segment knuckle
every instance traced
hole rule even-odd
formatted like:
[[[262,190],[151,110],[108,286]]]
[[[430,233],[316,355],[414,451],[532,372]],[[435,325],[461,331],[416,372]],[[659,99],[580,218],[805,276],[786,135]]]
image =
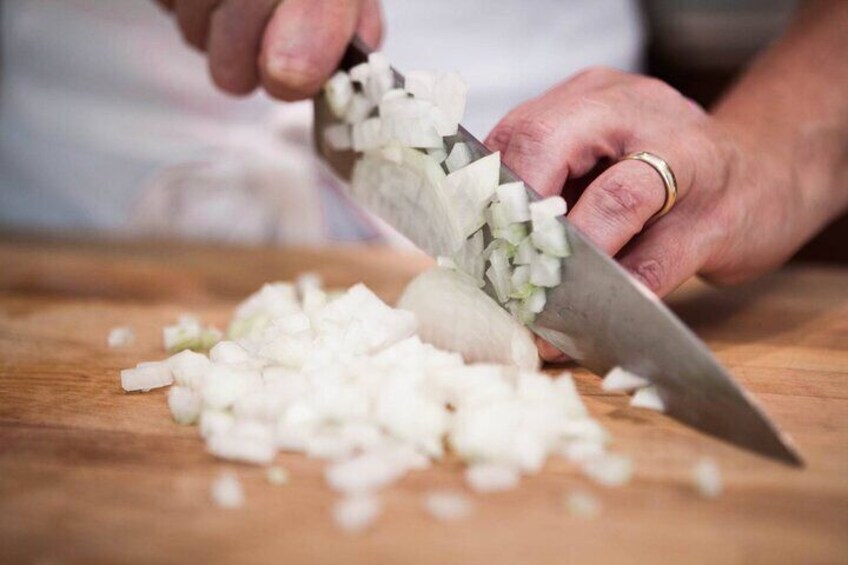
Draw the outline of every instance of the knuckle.
[[[603,182],[598,188],[598,195],[595,204],[601,214],[610,220],[619,221],[638,218],[641,212],[643,212],[648,204],[648,200],[642,192],[634,188],[631,183],[619,177],[612,177]]]
[[[507,124],[501,124],[486,137],[485,145],[496,150],[504,150],[508,145],[512,136],[513,128]]]
[[[576,83],[581,83],[586,86],[599,85],[608,83],[616,79],[622,72],[609,67],[601,66],[593,66],[580,71],[573,76],[572,81]]]
[[[522,157],[535,155],[545,150],[554,132],[554,127],[546,118],[534,117],[523,120],[513,132],[509,142],[509,152]]]
[[[653,292],[657,295],[662,290],[668,271],[668,260],[664,257],[658,257],[644,260],[635,265],[629,270]]]

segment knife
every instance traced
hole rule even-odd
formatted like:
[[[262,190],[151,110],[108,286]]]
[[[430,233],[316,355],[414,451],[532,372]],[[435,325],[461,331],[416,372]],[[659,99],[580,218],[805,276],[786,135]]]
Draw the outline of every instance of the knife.
[[[561,218],[571,250],[571,255],[562,261],[562,283],[548,291],[546,306],[529,328],[592,372],[602,376],[615,366],[619,366],[652,382],[657,388],[667,415],[692,427],[750,450],[801,467],[803,461],[789,438],[778,429],[751,395],[739,385],[702,342],[653,294],[572,226],[566,218]],[[349,181],[358,155],[351,151],[336,151],[323,141],[324,127],[337,122],[321,93],[314,100],[315,124],[315,142],[318,152],[341,178]],[[392,214],[384,208],[381,218],[421,247],[427,247],[415,239],[422,229],[412,214]],[[344,71],[368,59],[369,48],[355,36],[338,67]],[[461,125],[457,134],[445,140],[449,148],[459,140],[467,144],[475,160],[491,153]],[[515,173],[501,164],[500,183],[522,181]],[[541,197],[525,183],[531,202]],[[394,70],[396,86],[402,86],[404,77]],[[494,296],[491,284],[483,289]]]

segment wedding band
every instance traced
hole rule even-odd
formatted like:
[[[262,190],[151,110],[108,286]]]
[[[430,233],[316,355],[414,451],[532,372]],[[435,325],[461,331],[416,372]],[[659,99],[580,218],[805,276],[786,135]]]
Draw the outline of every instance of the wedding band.
[[[653,168],[660,176],[665,187],[666,194],[664,203],[661,209],[652,216],[651,220],[655,220],[665,215],[672,209],[677,199],[678,193],[677,185],[675,176],[672,170],[666,161],[657,155],[647,152],[635,152],[622,158],[622,160],[635,160],[644,162]]]

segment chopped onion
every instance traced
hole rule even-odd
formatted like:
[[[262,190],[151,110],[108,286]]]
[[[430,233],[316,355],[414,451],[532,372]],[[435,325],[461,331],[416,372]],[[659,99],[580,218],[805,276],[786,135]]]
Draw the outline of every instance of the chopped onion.
[[[140,363],[133,369],[121,370],[121,380],[122,388],[126,391],[147,391],[165,386],[171,385],[174,381],[172,372],[167,362],[163,361],[159,362],[154,362]]]
[[[352,533],[359,533],[369,528],[375,521],[381,513],[381,505],[378,498],[372,495],[357,495],[355,496],[347,497],[337,502],[333,508],[333,518],[338,527],[347,532]]]
[[[241,508],[244,504],[245,498],[243,489],[240,482],[235,474],[231,472],[222,472],[212,484],[211,493],[214,503],[221,508],[232,509]]]
[[[500,185],[497,189],[497,193],[498,201],[502,206],[505,219],[509,223],[525,222],[530,220],[529,200],[524,183],[519,181]]]
[[[423,100],[433,101],[434,97],[434,88],[439,74],[427,71],[410,71],[405,74],[405,80],[404,87],[407,92],[417,98]]]
[[[538,228],[542,228],[548,222],[565,215],[567,210],[567,206],[564,199],[559,196],[552,196],[529,204],[530,215],[534,230]]]
[[[509,261],[506,250],[502,247],[494,248],[489,256],[490,267],[486,272],[486,276],[492,284],[499,302],[503,304],[508,300],[510,292],[511,282],[511,275]]]
[[[716,461],[710,458],[700,458],[692,470],[692,478],[696,489],[701,496],[708,498],[713,498],[719,496],[723,490],[723,482],[720,469]]]
[[[534,259],[538,254],[534,247],[530,237],[527,237],[518,244],[516,254],[513,262],[517,265],[531,265]]]
[[[583,470],[586,475],[596,482],[605,486],[619,486],[627,483],[631,479],[633,466],[631,460],[625,456],[608,453],[590,459],[583,465]]]
[[[650,385],[650,381],[626,370],[620,367],[615,367],[607,373],[602,382],[602,390],[609,392],[630,392]]]
[[[471,500],[465,495],[459,492],[449,491],[433,491],[425,495],[424,500],[425,507],[429,514],[439,521],[454,521],[463,519],[469,516],[473,508]]]
[[[537,254],[532,260],[530,266],[530,280],[531,284],[541,287],[555,287],[561,282],[561,274],[560,267],[561,263],[559,258],[541,254]]]
[[[270,463],[276,455],[276,448],[272,431],[270,426],[249,420],[239,421],[226,430],[214,433],[208,438],[207,447],[210,453],[222,458],[260,464]]]
[[[353,124],[351,136],[351,145],[354,150],[360,152],[378,148],[383,144],[383,122],[381,118],[377,117],[372,117]]]
[[[534,226],[531,236],[531,240],[536,249],[547,255],[562,258],[567,257],[570,253],[570,248],[567,241],[565,226],[557,220],[551,220],[544,223],[538,228]]]
[[[495,193],[500,172],[500,154],[496,152],[476,161],[465,167],[447,175],[444,185],[446,194],[452,203],[461,230],[465,237],[469,236],[479,229],[485,222],[483,212]]]
[[[349,75],[343,71],[338,71],[327,82],[324,87],[325,96],[329,107],[335,116],[339,118],[344,117],[353,96],[353,89]]]
[[[199,394],[190,388],[178,386],[175,386],[168,390],[168,405],[175,421],[180,424],[186,425],[190,425],[196,422],[200,415],[202,404]]]
[[[465,474],[466,481],[475,492],[482,493],[500,492],[513,489],[517,487],[520,481],[520,473],[513,467],[501,464],[485,463],[477,463],[467,468]]]
[[[290,479],[290,474],[286,468],[278,466],[267,467],[266,474],[267,481],[271,484],[277,486],[281,486],[287,484]]]
[[[108,335],[107,343],[110,348],[123,347],[133,344],[135,341],[135,334],[131,327],[116,327],[111,329]]]
[[[345,116],[345,122],[349,124],[355,124],[364,121],[370,115],[376,104],[373,102],[366,96],[360,93],[354,93],[347,108]]]
[[[352,67],[349,71],[349,75],[351,80],[360,84],[360,85],[364,85],[367,81],[371,73],[371,68],[368,62],[363,62]]]
[[[514,365],[526,370],[535,370],[540,363],[532,335],[526,328],[519,324],[469,279],[449,270],[436,268],[420,275],[408,285],[398,303],[399,307],[415,313],[419,322],[418,332],[423,340],[440,348],[459,352],[467,362],[492,362]]]
[[[652,385],[637,390],[631,399],[630,403],[631,407],[642,408],[661,412],[665,412],[665,404],[660,395],[656,386]]]
[[[589,519],[597,517],[600,513],[601,509],[601,505],[597,498],[585,491],[581,490],[574,490],[566,495],[565,502],[565,506],[569,514],[577,517]]]
[[[473,158],[470,150],[466,144],[462,142],[457,142],[452,148],[445,161],[445,165],[449,173],[454,172],[470,164]]]

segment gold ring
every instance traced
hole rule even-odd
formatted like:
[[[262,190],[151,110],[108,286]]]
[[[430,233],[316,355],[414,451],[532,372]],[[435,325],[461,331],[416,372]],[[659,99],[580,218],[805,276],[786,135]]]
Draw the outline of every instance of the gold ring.
[[[665,187],[666,192],[664,204],[660,210],[651,217],[650,221],[655,220],[665,215],[672,209],[676,202],[678,194],[677,184],[675,176],[671,168],[665,160],[654,154],[647,152],[636,152],[623,157],[622,160],[635,160],[644,162],[653,168],[659,175]]]

